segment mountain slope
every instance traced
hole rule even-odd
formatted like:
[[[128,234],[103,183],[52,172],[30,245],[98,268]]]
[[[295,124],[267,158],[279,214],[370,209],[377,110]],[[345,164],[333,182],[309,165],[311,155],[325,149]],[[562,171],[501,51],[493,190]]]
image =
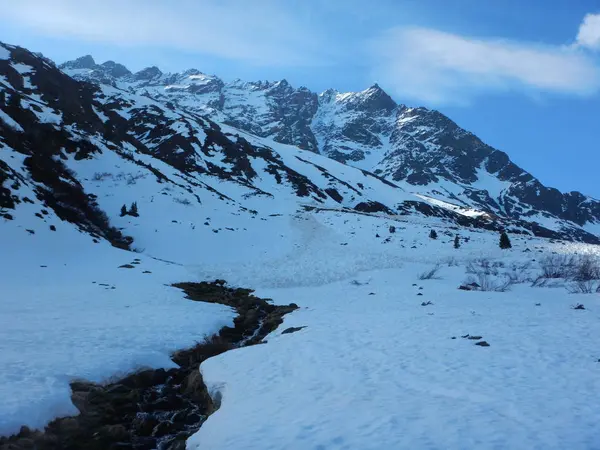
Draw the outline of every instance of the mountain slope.
[[[563,448],[589,448],[595,441],[600,410],[592,399],[597,390],[598,297],[580,296],[587,310],[570,307],[575,301],[565,289],[531,287],[541,270],[537,263],[548,256],[576,262],[579,254],[597,255],[598,247],[544,238],[599,240],[575,224],[552,217],[545,226],[439,200],[403,180],[397,182],[296,146],[277,142],[273,136],[262,137],[232,126],[221,109],[207,116],[184,90],[179,98],[151,93],[153,77],[167,77],[152,69],[133,75],[116,64],[104,64],[95,83],[75,80],[54,66],[52,62],[21,48],[0,44],[0,246],[4,255],[0,279],[0,436],[21,432],[17,440],[0,438],[0,448],[32,448],[32,433],[21,425],[42,429],[53,418],[76,414],[90,397],[70,388],[69,382],[85,380],[102,383],[142,369],[174,367],[169,355],[235,323],[230,308],[185,300],[173,282],[224,279],[230,284],[263,290],[277,305],[297,302],[299,309],[285,319],[286,334],[277,330],[269,335],[267,344],[225,353],[200,366],[207,386],[220,407],[187,444],[189,448],[282,448],[347,445],[353,448],[463,447],[466,438],[483,448],[544,442]],[[366,158],[387,145],[386,117],[395,106],[374,86],[370,94],[336,95],[330,106],[347,112],[347,123],[373,119],[366,134],[346,128],[341,138],[334,131],[314,134],[318,146],[329,136],[333,152],[338,138],[361,140]],[[159,424],[142,427],[154,440],[138,442],[142,448],[180,449],[183,442],[161,441],[164,426],[183,419],[175,403],[165,415],[163,399],[148,398],[161,415]],[[98,448],[138,447],[129,427],[113,419],[97,431],[113,435],[109,445],[98,441]],[[271,88],[255,89],[254,110],[269,115]],[[474,277],[494,292],[514,287],[510,294],[456,289]],[[133,417],[147,417],[145,407],[128,396],[125,401]],[[498,230],[509,230],[512,249],[499,249]],[[243,109],[248,87],[239,87],[238,106]],[[97,70],[89,59],[80,62],[79,71]],[[382,410],[391,421],[384,428],[374,410]],[[468,333],[487,341],[491,347],[476,346]],[[574,280],[546,280],[575,289]],[[67,417],[65,434],[80,432]],[[431,435],[431,416],[440,424],[439,434]],[[411,414],[398,413],[398,404],[408,404]],[[254,114],[242,118],[254,124]],[[265,414],[255,414],[259,402]]]
[[[79,79],[112,84],[128,91],[147,95],[161,102],[171,103],[258,136],[306,149],[378,174],[439,204],[478,210],[499,217],[524,220],[567,233],[580,227],[594,234],[600,227],[600,202],[577,192],[563,193],[545,186],[532,175],[512,163],[506,154],[485,144],[473,134],[462,129],[441,113],[423,108],[413,108],[397,104],[377,85],[356,93],[340,93],[331,89],[317,95],[304,88],[295,89],[284,80],[277,82],[225,82],[214,76],[205,75],[194,69],[178,74],[163,74],[157,67],[147,68],[133,75],[124,69],[115,77],[111,72],[112,62],[99,66],[88,56],[61,66],[66,72]]]
[[[194,210],[185,208],[191,204],[237,214],[290,214],[307,207],[414,216],[435,216],[454,224],[497,231],[504,228],[514,232],[557,238],[573,238],[594,242],[598,239],[574,227],[565,230],[540,226],[520,220],[508,220],[480,214],[474,217],[442,204],[428,204],[428,198],[415,196],[401,187],[364,170],[339,163],[329,158],[266,138],[261,138],[224,124],[219,125],[192,110],[139,93],[133,88],[124,89],[117,84],[93,84],[75,81],[44,59],[18,47],[4,46],[7,56],[0,61],[3,95],[0,145],[2,145],[3,208],[17,210],[6,214],[18,216],[17,204],[25,199],[17,190],[24,183],[35,192],[35,198],[29,200],[54,209],[61,218],[72,222],[95,237],[105,237],[116,245],[127,249],[135,238],[134,247],[145,248],[157,244],[146,233],[151,226],[130,226],[119,213],[122,205],[137,202],[140,209],[161,211],[157,220],[165,220],[163,210],[171,210],[173,201],[190,216]],[[122,75],[143,80],[154,75],[148,70],[144,74]],[[102,185],[105,180],[120,188],[107,193]],[[107,74],[114,65],[101,65]],[[146,186],[141,192],[134,188],[138,183]],[[84,59],[78,66],[91,64]],[[149,192],[163,194],[159,198]],[[169,206],[163,205],[168,196]]]

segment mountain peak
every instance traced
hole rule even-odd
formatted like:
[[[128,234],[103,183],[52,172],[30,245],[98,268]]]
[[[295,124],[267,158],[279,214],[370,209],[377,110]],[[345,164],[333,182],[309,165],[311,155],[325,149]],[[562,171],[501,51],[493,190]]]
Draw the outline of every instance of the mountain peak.
[[[107,61],[100,65],[108,70],[112,76],[118,78],[124,76],[132,74],[124,65],[117,63],[111,60]]]
[[[142,69],[134,74],[134,77],[137,81],[150,80],[157,77],[161,76],[163,74],[157,66],[153,66]]]
[[[343,97],[353,104],[354,104],[359,108],[364,110],[373,112],[380,111],[392,112],[398,106],[394,100],[376,83],[370,87],[354,95]]]
[[[85,55],[74,60],[66,62],[59,67],[63,68],[64,67],[74,69],[94,69],[97,65],[95,61],[91,55]]]

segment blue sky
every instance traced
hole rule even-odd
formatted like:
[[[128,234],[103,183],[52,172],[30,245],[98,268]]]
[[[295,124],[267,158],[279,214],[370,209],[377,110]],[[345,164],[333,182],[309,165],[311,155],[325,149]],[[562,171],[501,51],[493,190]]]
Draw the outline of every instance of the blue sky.
[[[225,0],[102,0],[21,0],[4,4],[0,12],[0,40],[39,51],[59,62],[90,53],[100,62],[111,58],[135,70],[157,64],[163,71],[175,71],[193,67],[226,79],[282,79],[320,91],[330,87],[343,91],[364,89],[376,81],[399,102],[436,108],[491,145],[508,153],[513,160],[546,183],[564,191],[579,190],[600,199],[598,168],[600,164],[600,3],[588,0],[503,0],[498,2],[475,0]]]

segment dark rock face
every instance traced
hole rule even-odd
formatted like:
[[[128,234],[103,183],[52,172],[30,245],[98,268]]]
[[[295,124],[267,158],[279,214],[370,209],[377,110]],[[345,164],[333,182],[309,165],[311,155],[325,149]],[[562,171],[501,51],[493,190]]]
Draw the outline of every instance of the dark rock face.
[[[162,73],[156,66],[152,66],[141,70],[133,75],[133,78],[138,81],[147,81],[156,78],[161,77]]]
[[[238,313],[234,328],[226,327],[219,334],[192,348],[174,353],[172,359],[180,368],[167,370],[161,369],[140,371],[108,385],[101,385],[80,381],[71,383],[73,403],[81,413],[77,416],[58,419],[50,423],[43,432],[30,430],[25,427],[16,436],[0,438],[0,450],[81,450],[129,449],[133,450],[154,449],[170,450],[185,449],[185,440],[198,430],[209,415],[219,408],[209,395],[198,366],[207,359],[237,347],[259,344],[265,336],[282,323],[284,315],[297,309],[297,305],[276,306],[252,295],[252,291],[247,289],[232,289],[225,286],[221,279],[211,283],[181,283],[176,285],[185,291],[191,300],[223,304],[234,307]]]
[[[78,58],[74,61],[69,62],[69,67],[77,69],[93,69],[96,67],[96,63],[92,56],[90,55],[86,55],[79,58]]]
[[[68,154],[77,159],[84,159],[99,150],[89,141],[83,141],[67,133],[64,127],[56,127],[41,120],[32,109],[27,109],[19,103],[6,105],[0,105],[1,110],[19,124],[21,130],[0,121],[0,135],[4,144],[25,156],[24,165],[37,185],[35,189],[37,200],[52,208],[61,219],[77,224],[80,228],[94,236],[105,238],[117,247],[128,248],[132,240],[122,235],[119,230],[111,226],[106,215],[98,206],[94,197],[86,193],[74,174],[62,163]],[[64,126],[77,124],[81,131],[92,135],[104,132],[105,125],[94,111],[95,103],[93,99],[95,89],[92,85],[79,83],[28,51],[17,47],[11,49],[12,60],[31,67],[33,71],[28,75],[30,85],[35,86],[35,91],[55,111],[60,111]],[[0,179],[7,181],[0,192],[1,206],[12,208],[20,200],[12,191],[28,181],[5,164],[0,164]],[[0,74],[5,76],[13,88],[7,90],[12,99],[35,92],[32,87],[25,87],[22,75],[14,69],[8,60],[0,60]],[[83,58],[81,64],[89,63],[88,58]]]
[[[0,108],[16,125],[0,122],[1,139],[6,146],[26,156],[25,167],[34,182],[38,201],[55,210],[61,219],[70,221],[95,237],[103,237],[120,247],[128,247],[130,242],[109,225],[106,213],[98,210],[95,198],[86,192],[74,173],[70,172],[63,161],[93,158],[106,151],[114,151],[119,157],[134,163],[157,178],[159,182],[177,184],[147,162],[141,160],[138,155],[149,155],[198,180],[193,184],[198,202],[203,191],[208,191],[225,201],[234,202],[202,181],[202,176],[216,178],[241,185],[256,195],[273,196],[252,185],[258,175],[253,166],[253,160],[263,160],[262,170],[279,184],[288,185],[297,196],[309,198],[319,203],[332,199],[338,202],[345,198],[340,192],[350,189],[362,198],[364,194],[349,184],[330,175],[325,168],[317,167],[320,172],[331,180],[328,187],[321,188],[306,176],[288,167],[279,155],[270,148],[253,145],[242,137],[224,133],[217,124],[198,115],[187,113],[159,103],[137,106],[127,92],[111,89],[108,95],[98,85],[75,80],[24,49],[10,47],[11,60],[0,60],[0,74],[6,77],[10,87],[1,86],[0,91],[10,102],[1,101]],[[22,183],[31,183],[5,162],[0,162],[0,204],[4,218],[12,215],[3,209],[14,209],[21,200],[15,192]],[[16,101],[30,94],[39,95],[62,122],[57,126],[46,122],[31,109]],[[13,62],[33,67],[26,84],[24,76],[12,67]],[[262,86],[275,96],[288,91],[290,87],[269,85]],[[198,71],[189,71],[188,76],[199,77],[208,84],[215,84],[214,79],[203,75]],[[108,70],[120,70],[119,66],[110,62],[96,67],[91,71]],[[220,155],[221,164],[217,165],[212,162],[214,155]],[[150,68],[147,72],[150,77],[157,72]],[[65,70],[74,64],[66,63]],[[75,134],[70,127],[78,129]],[[311,163],[302,159],[303,164]]]
[[[144,81],[143,86],[175,85],[169,89],[171,95],[194,95],[201,113],[224,117],[225,123],[259,136],[326,155],[341,162],[360,166],[393,181],[402,181],[415,186],[429,187],[446,200],[459,205],[476,208],[506,218],[533,222],[539,214],[555,219],[566,234],[573,232],[573,239],[581,239],[585,232],[571,230],[573,224],[580,226],[590,223],[600,223],[600,202],[576,192],[564,194],[544,186],[529,173],[512,163],[506,154],[489,146],[437,111],[398,105],[378,84],[358,93],[340,94],[330,89],[318,96],[305,88],[294,89],[285,79],[279,82],[235,82],[227,85],[214,76],[204,83],[180,87],[175,86],[182,76],[194,75],[190,71],[163,79],[158,68],[149,68],[132,76],[132,81]],[[504,183],[505,189],[500,193],[487,191],[486,179]],[[244,98],[259,95],[263,108]],[[445,185],[458,194],[441,193]]]
[[[302,327],[291,327],[284,330],[281,334],[290,334],[295,333],[302,330],[302,329],[307,328],[304,326],[300,326]]]
[[[392,214],[391,210],[381,203],[372,201],[373,202],[362,202],[357,204],[354,209],[357,211],[369,213],[381,213]]]
[[[119,78],[124,76],[131,75],[131,72],[124,66],[122,64],[116,63],[113,61],[107,61],[100,65],[106,69],[112,77]]]
[[[98,66],[89,56],[64,64],[60,67],[77,78],[122,88],[121,94],[105,94],[100,88],[52,73],[54,68],[43,59],[18,48],[10,48],[14,62],[37,61],[31,78],[36,92],[65,117],[64,125],[76,124],[91,135],[99,133],[117,150],[126,143],[134,146],[137,152],[148,154],[165,162],[185,173],[215,176],[249,186],[257,176],[251,161],[258,156],[265,159],[268,172],[280,183],[292,183],[298,197],[310,197],[319,204],[331,198],[340,203],[349,200],[340,188],[340,180],[332,180],[336,185],[320,189],[311,180],[288,167],[268,148],[259,148],[236,136],[226,135],[207,115],[255,135],[323,154],[339,161],[371,170],[384,180],[418,186],[421,192],[459,207],[478,209],[487,214],[484,219],[459,218],[449,210],[445,217],[459,224],[497,230],[500,221],[510,230],[526,230],[536,235],[597,243],[599,238],[583,229],[587,225],[600,223],[600,202],[577,192],[564,193],[544,186],[530,174],[512,163],[506,154],[487,145],[439,112],[396,104],[377,84],[358,93],[341,94],[330,89],[318,96],[305,88],[294,88],[285,80],[277,82],[225,82],[194,69],[178,74],[164,74],[154,66],[134,74],[111,60]],[[26,147],[31,148],[41,142],[62,143],[56,135],[49,142],[46,136],[57,133],[45,125],[35,124],[35,136],[30,130],[37,118],[13,105],[18,123],[30,121],[25,130],[32,138]],[[0,68],[20,96],[32,93],[19,73],[3,60]],[[126,94],[131,91],[154,97],[163,107],[148,105],[131,108],[135,102]],[[99,150],[92,145],[71,143],[65,149],[75,151],[80,159]],[[223,146],[228,168],[203,161],[203,156],[211,156]],[[4,206],[14,202],[5,181],[0,190],[0,201]],[[13,181],[16,176],[0,166],[1,177]],[[209,138],[202,142],[195,130],[204,130]],[[365,201],[363,189],[356,189],[359,204]],[[167,177],[137,160],[163,180]],[[0,107],[12,117],[9,104]],[[95,110],[106,115],[108,119],[100,120]],[[541,216],[548,225],[542,226],[537,222]],[[271,195],[257,188],[256,195]],[[388,210],[395,211],[396,205],[386,204]],[[418,206],[421,214],[428,206]],[[7,133],[19,137],[13,129]],[[178,118],[169,112],[178,112]]]
[[[294,89],[286,80],[273,83],[265,82],[237,82],[227,85],[214,76],[206,83],[170,89],[171,93],[179,92],[183,95],[195,95],[203,113],[224,115],[226,123],[261,137],[268,137],[280,142],[323,154],[342,162],[361,166],[368,160],[368,165],[363,167],[394,181],[404,181],[412,185],[424,187],[451,184],[460,195],[446,194],[446,200],[512,219],[526,220],[541,213],[557,220],[568,222],[564,226],[569,229],[572,223],[581,226],[590,223],[600,223],[600,202],[576,192],[564,194],[544,186],[530,174],[512,163],[506,154],[487,145],[474,135],[464,130],[441,113],[423,108],[412,108],[397,104],[377,83],[363,92],[344,94],[329,89],[318,96],[305,88]],[[160,71],[155,66],[133,75],[132,80],[158,85],[174,84],[181,79],[181,73],[162,80]],[[471,186],[479,181],[485,182],[486,177],[505,183],[506,188],[501,194],[491,193],[484,188]],[[264,111],[242,97],[250,93],[255,97],[258,92],[264,105]],[[67,64],[73,67],[91,67],[93,62],[88,56]],[[581,233],[576,231],[576,239],[581,238]],[[95,82],[93,74],[87,74]],[[182,75],[193,74],[190,70]]]

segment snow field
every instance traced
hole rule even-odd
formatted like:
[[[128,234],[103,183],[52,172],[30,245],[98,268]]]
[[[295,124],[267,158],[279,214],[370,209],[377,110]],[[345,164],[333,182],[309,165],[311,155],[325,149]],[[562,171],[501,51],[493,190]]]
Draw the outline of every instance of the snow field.
[[[19,208],[19,220],[3,222],[0,243],[4,262],[0,274],[2,293],[0,303],[0,436],[16,433],[23,424],[33,428],[41,428],[55,417],[78,414],[71,402],[69,382],[78,379],[100,382],[110,381],[142,368],[174,367],[169,355],[176,350],[189,347],[226,325],[231,325],[235,312],[221,305],[197,303],[185,299],[182,292],[167,285],[174,282],[193,280],[193,275],[180,266],[166,264],[142,255],[115,249],[104,242],[94,244],[89,236],[48,215],[48,223],[56,223],[57,230],[53,232],[34,215],[27,224],[27,209],[36,206],[27,204]],[[26,233],[25,228],[35,229],[35,234]],[[128,263],[134,268],[118,268]]]
[[[600,438],[600,408],[595,400],[600,384],[597,376],[600,303],[598,296],[572,296],[559,289],[541,289],[520,285],[505,293],[457,291],[464,274],[464,267],[443,267],[440,280],[418,281],[418,274],[430,266],[413,262],[399,269],[364,271],[356,279],[362,286],[347,279],[319,286],[259,289],[257,294],[282,303],[295,302],[303,307],[285,318],[285,323],[267,338],[268,344],[227,353],[203,362],[201,372],[212,393],[222,395],[222,406],[187,443],[189,449],[327,449],[436,448],[594,449]],[[578,312],[569,306],[577,300],[585,303],[587,310]],[[281,335],[285,328],[307,326],[292,335]],[[468,334],[482,338],[474,341],[460,337]],[[484,339],[491,347],[475,346]],[[431,301],[433,305],[421,306],[422,301]]]

